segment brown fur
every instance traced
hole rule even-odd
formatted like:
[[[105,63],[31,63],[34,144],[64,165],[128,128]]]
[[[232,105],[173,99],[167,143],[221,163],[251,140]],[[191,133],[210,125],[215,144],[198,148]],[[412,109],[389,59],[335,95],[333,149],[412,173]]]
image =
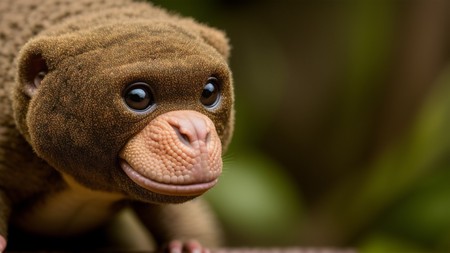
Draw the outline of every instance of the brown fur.
[[[190,200],[192,196],[167,196],[147,191],[133,183],[118,167],[118,154],[129,139],[143,129],[154,118],[169,111],[180,110],[194,110],[206,115],[213,121],[224,150],[229,142],[233,127],[233,93],[231,75],[227,65],[229,50],[228,41],[222,32],[197,23],[191,19],[179,17],[149,4],[127,0],[81,1],[63,0],[1,0],[0,5],[0,226],[0,235],[6,236],[9,219],[14,224],[50,196],[56,195],[70,187],[64,177],[73,177],[77,183],[92,190],[117,194],[133,201],[149,203],[176,203]],[[158,97],[156,109],[150,113],[133,113],[124,106],[121,94],[124,84],[136,81],[144,81],[152,84]],[[212,75],[222,80],[222,103],[216,110],[209,110],[198,102],[205,79]],[[31,96],[28,86],[43,66],[48,73],[35,93]],[[161,227],[147,216],[144,223],[154,223],[155,227]],[[150,209],[152,204],[146,204],[144,209]],[[170,239],[164,235],[158,235],[165,240]],[[172,231],[166,234],[177,235]],[[166,227],[162,231],[171,230]]]

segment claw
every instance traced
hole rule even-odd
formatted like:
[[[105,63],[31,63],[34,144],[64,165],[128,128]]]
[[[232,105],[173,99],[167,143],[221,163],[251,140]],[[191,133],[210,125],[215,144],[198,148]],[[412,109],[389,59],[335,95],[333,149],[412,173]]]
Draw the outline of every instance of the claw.
[[[183,242],[179,240],[174,240],[169,243],[167,247],[167,251],[170,253],[184,253],[182,252],[189,253],[210,253],[209,249],[203,247],[199,242],[195,240],[191,240],[184,242]]]
[[[190,240],[185,243],[184,247],[188,253],[202,253],[202,246],[198,241],[194,240]]]
[[[182,253],[183,247],[183,243],[181,241],[177,240],[175,240],[171,241],[168,245],[168,252],[171,253]]]
[[[0,234],[0,253],[4,252],[4,251],[6,247],[7,243],[6,239],[2,236]]]

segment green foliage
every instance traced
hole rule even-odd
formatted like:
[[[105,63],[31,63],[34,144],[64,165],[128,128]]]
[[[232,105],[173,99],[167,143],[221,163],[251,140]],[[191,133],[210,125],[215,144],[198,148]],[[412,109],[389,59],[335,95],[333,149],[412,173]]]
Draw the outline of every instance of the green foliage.
[[[230,231],[230,244],[236,244],[257,245],[292,244],[298,236],[302,213],[302,204],[295,184],[282,167],[262,154],[254,153],[241,153],[227,163],[218,185],[206,195],[219,214],[225,227]]]
[[[389,235],[378,234],[374,234],[365,239],[359,249],[361,253],[383,253],[396,252],[419,253],[433,253],[422,248],[410,241],[402,240]]]
[[[436,173],[424,178],[409,192],[391,208],[382,224],[382,229],[391,233],[399,235],[411,241],[419,242],[422,245],[439,249],[442,247],[450,248],[440,244],[445,241],[450,233],[450,215],[449,217],[450,203],[449,199],[450,193],[450,170],[447,163],[444,168],[437,168]]]
[[[439,80],[435,90],[430,94],[410,131],[394,145],[387,149],[371,163],[369,168],[362,168],[360,173],[352,175],[323,200],[319,215],[315,219],[311,226],[318,222],[327,221],[334,226],[327,232],[342,240],[349,240],[356,237],[361,237],[361,231],[372,226],[375,230],[381,222],[386,226],[384,231],[392,233],[396,231],[401,236],[411,239],[414,243],[436,249],[440,247],[439,242],[450,230],[450,204],[446,200],[450,195],[450,188],[448,184],[450,169],[447,158],[450,147],[449,139],[444,137],[450,126],[450,101],[447,97],[450,93],[450,71],[446,71]]]

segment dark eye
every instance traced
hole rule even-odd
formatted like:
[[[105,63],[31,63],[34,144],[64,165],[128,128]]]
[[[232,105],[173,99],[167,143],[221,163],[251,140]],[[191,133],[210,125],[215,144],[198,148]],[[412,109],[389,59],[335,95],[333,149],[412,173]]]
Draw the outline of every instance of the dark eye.
[[[204,86],[203,89],[200,100],[203,105],[207,107],[213,107],[218,103],[220,99],[220,95],[219,82],[217,79],[218,78],[210,77]]]
[[[145,110],[149,108],[153,105],[155,104],[154,97],[151,90],[150,86],[146,83],[142,82],[138,82],[130,85],[126,88],[123,96],[124,100],[128,107],[134,110],[141,111]]]

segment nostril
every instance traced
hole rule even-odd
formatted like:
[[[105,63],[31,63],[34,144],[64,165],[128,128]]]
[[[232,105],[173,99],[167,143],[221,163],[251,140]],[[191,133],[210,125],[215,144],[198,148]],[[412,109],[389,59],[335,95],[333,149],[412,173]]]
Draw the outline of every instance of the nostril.
[[[181,139],[188,144],[190,144],[190,140],[188,136],[185,134],[179,133],[179,135],[180,139]]]
[[[191,141],[188,135],[180,132],[179,128],[178,128],[174,126],[172,126],[178,137],[183,143],[189,146],[191,145]]]

